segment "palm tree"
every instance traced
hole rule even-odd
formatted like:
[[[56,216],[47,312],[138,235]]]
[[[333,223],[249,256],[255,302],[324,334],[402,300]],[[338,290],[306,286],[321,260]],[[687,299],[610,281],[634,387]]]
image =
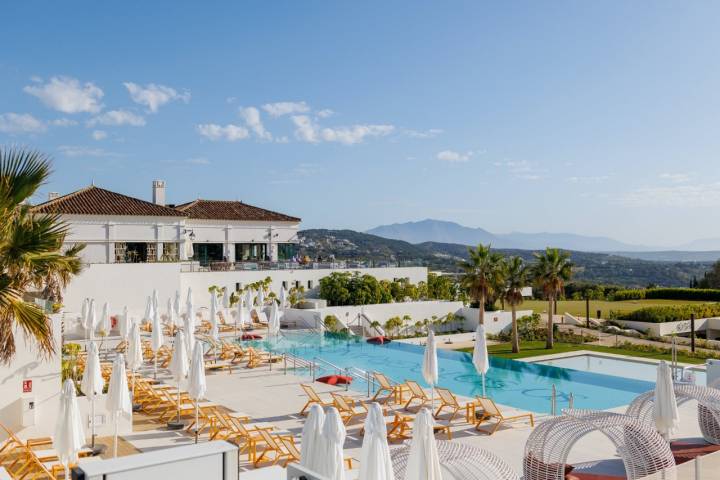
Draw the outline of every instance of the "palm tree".
[[[499,253],[492,252],[489,243],[487,246],[480,244],[476,248],[468,247],[469,260],[465,261],[459,263],[459,267],[464,271],[461,281],[463,285],[473,300],[478,302],[479,314],[479,323],[484,325],[485,302],[489,295],[493,290],[493,286],[498,284],[502,274],[502,270],[500,267],[503,257]]]
[[[548,301],[548,327],[546,345],[546,349],[552,349],[554,344],[553,333],[553,327],[554,305],[559,294],[563,291],[564,285],[570,278],[572,274],[572,264],[569,259],[570,255],[557,249],[548,247],[543,254],[535,253],[536,262],[533,268],[533,275],[535,282],[543,291]]]
[[[71,278],[81,270],[81,263],[78,255],[84,246],[78,244],[62,254],[61,249],[69,228],[57,215],[34,214],[28,201],[48,178],[50,174],[50,159],[39,152],[12,148],[0,148],[0,363],[10,363],[16,351],[14,333],[19,329],[36,345],[42,355],[51,355],[55,349],[50,321],[43,309],[25,299],[31,289],[54,301],[61,301],[61,292]]]
[[[518,306],[523,302],[522,289],[527,286],[529,269],[520,257],[515,256],[505,260],[504,265],[505,289],[503,293],[503,298],[511,307],[512,329],[512,352],[517,354],[520,350],[516,312]]]

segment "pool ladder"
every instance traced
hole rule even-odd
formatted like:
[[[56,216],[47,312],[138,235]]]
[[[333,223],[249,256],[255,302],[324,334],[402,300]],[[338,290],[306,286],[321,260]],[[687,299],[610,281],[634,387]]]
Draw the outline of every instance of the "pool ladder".
[[[551,396],[551,416],[557,416],[557,392],[556,385],[552,383]],[[568,395],[568,409],[570,410],[574,409],[574,395],[571,391]]]

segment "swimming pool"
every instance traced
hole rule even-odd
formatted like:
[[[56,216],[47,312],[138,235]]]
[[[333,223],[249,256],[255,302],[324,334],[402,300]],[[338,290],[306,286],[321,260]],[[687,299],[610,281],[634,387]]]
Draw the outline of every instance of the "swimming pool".
[[[602,374],[606,375],[637,379],[651,382],[655,382],[657,371],[657,364],[650,362],[644,362],[636,360],[616,358],[599,355],[584,354],[539,361],[534,363],[552,366]],[[697,385],[706,385],[706,375],[704,370],[697,368],[691,368],[695,375]]]
[[[567,408],[570,394],[574,397],[574,408],[607,409],[629,404],[637,395],[654,388],[654,382],[518,361],[493,357],[486,379],[487,394],[499,403],[522,409],[545,414],[550,411],[552,384],[557,388],[558,408]],[[383,345],[372,345],[356,339],[351,341],[332,339],[313,334],[285,331],[278,338],[257,342],[258,347],[275,352],[286,352],[308,360],[319,358],[342,368],[354,367],[367,371],[381,371],[395,381],[414,380],[426,386],[421,373],[424,347],[397,342]],[[469,353],[438,349],[439,386],[448,388],[457,394],[471,397],[482,394],[481,379],[475,370]],[[359,391],[366,391],[367,384],[356,380],[351,387]],[[324,373],[337,373],[329,369]]]

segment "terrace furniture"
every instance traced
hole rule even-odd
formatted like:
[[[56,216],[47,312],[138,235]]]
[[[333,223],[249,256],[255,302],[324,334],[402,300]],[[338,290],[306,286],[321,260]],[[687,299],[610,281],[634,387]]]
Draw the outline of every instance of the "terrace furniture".
[[[407,411],[409,407],[414,400],[420,400],[420,405],[418,406],[418,410],[428,403],[431,403],[431,399],[417,382],[409,380],[407,379],[405,383],[410,393],[410,397],[403,408]]]
[[[308,400],[300,412],[300,415],[305,415],[306,410],[313,404],[317,404],[322,407],[331,406],[335,405],[333,401],[326,402],[320,397],[311,385],[301,384],[300,386],[308,397]]]
[[[509,416],[504,416],[492,399],[489,398],[477,397],[477,403],[483,410],[482,414],[476,424],[476,429],[482,431],[491,435],[496,432],[500,425],[507,422],[525,419],[529,420],[531,427],[534,427],[534,417],[532,413],[524,413],[519,415]],[[480,425],[487,420],[496,420],[496,422],[492,429],[488,431],[480,428]]]
[[[247,350],[249,357],[247,365],[247,368],[255,368],[263,363],[275,363],[282,360],[282,356],[274,355],[268,352],[260,351],[257,350],[252,347],[247,347]]]
[[[402,384],[394,384],[383,374],[379,372],[373,372],[373,377],[379,383],[379,387],[372,399],[372,401],[376,401],[379,395],[383,393],[388,393],[383,403],[388,402],[392,397],[396,404],[402,404],[404,393],[409,391],[409,386]]]
[[[300,461],[300,455],[295,455],[297,449],[289,449],[286,442],[295,442],[291,436],[279,435],[275,435],[266,430],[257,430],[265,446],[263,450],[253,463],[256,468],[265,458],[268,454],[272,453],[271,464],[273,465],[284,459],[285,461],[284,466],[286,467],[290,462]]]
[[[435,391],[438,393],[441,403],[434,415],[436,419],[444,409],[449,408],[452,413],[447,423],[451,423],[459,411],[464,408],[466,411],[466,420],[470,422],[471,415],[475,408],[476,404],[475,402],[469,402],[462,406],[460,404],[456,396],[448,389],[439,387],[435,387]]]
[[[627,479],[634,480],[646,477],[664,469],[676,466],[670,446],[654,428],[631,416],[602,411],[582,410],[565,410],[563,415],[545,420],[532,431],[526,443],[523,464],[524,480],[561,480],[570,472],[571,467],[567,465],[567,459],[573,445],[587,435],[596,432],[601,433],[613,443],[624,464]]]
[[[331,394],[334,404],[338,411],[345,425],[350,424],[353,419],[362,415],[366,415],[368,411],[366,406],[362,402],[357,402],[353,399],[333,392]]]

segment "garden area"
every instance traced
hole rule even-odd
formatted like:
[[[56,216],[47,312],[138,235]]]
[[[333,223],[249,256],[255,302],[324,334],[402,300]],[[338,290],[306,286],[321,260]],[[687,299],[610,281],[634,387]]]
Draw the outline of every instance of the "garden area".
[[[611,311],[623,314],[627,314],[648,307],[660,307],[707,303],[706,301],[688,300],[650,299],[643,299],[641,300],[624,300],[620,301],[600,300],[590,300],[590,314],[592,318],[596,317],[597,309],[601,311],[603,317],[607,317]],[[586,304],[585,300],[558,300],[557,305],[557,315],[568,313],[574,316],[586,317]],[[525,300],[519,308],[525,310],[533,310],[534,313],[543,313],[547,312],[548,302],[544,300]]]

